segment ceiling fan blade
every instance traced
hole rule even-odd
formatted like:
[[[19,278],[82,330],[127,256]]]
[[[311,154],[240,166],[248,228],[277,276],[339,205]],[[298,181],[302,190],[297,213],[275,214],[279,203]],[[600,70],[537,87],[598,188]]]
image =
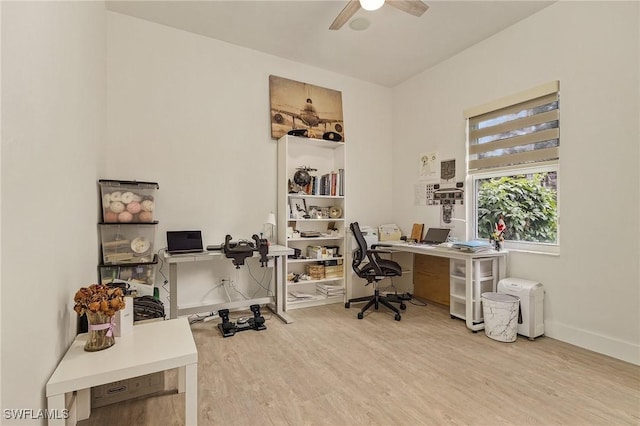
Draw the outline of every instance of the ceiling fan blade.
[[[331,30],[337,30],[341,28],[361,7],[359,1],[360,0],[350,0],[343,10],[337,16],[329,28]]]
[[[390,5],[400,10],[408,13],[415,16],[419,17],[427,11],[429,7],[423,2],[419,0],[386,0],[385,3]]]

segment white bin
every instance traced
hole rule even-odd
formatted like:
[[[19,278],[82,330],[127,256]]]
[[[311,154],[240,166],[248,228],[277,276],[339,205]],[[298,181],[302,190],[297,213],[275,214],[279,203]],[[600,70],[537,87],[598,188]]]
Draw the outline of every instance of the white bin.
[[[519,307],[520,299],[516,296],[501,293],[491,292],[482,293],[481,298],[483,307],[485,335],[492,339],[503,342],[514,342],[517,338],[517,331]]]

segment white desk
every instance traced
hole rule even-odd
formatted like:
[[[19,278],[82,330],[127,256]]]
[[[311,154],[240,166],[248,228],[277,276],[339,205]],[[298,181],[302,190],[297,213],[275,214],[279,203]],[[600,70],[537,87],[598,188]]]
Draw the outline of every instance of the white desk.
[[[48,409],[61,413],[65,408],[65,394],[77,391],[75,404],[76,413],[69,416],[78,420],[85,420],[90,416],[91,408],[90,388],[117,381],[176,368],[179,368],[179,392],[185,394],[185,424],[189,426],[197,425],[197,368],[198,356],[196,347],[187,318],[153,322],[134,326],[131,334],[116,338],[116,344],[105,350],[94,352],[84,351],[87,333],[79,334],[64,356],[46,385],[46,395],[48,399]],[[49,425],[65,425],[65,419],[50,419]]]
[[[476,253],[468,253],[446,248],[416,244],[410,244],[405,242],[385,241],[378,244],[388,244],[392,246],[389,249],[397,251],[461,260],[465,262],[465,306],[466,312],[465,319],[467,327],[472,331],[476,331],[484,329],[484,323],[477,324],[473,322],[473,261],[477,259],[492,258],[496,258],[498,262],[497,275],[497,281],[505,277],[506,273],[506,268],[507,252],[493,250]]]
[[[273,312],[286,323],[291,323],[292,321],[284,311],[283,303],[285,295],[284,293],[286,276],[285,278],[283,271],[283,266],[287,256],[294,253],[292,249],[279,245],[269,245],[268,257],[274,260],[275,280],[275,296],[270,296],[248,300],[211,304],[203,304],[195,307],[181,308],[178,305],[178,264],[190,262],[210,261],[223,258],[224,254],[220,251],[211,251],[200,253],[185,255],[170,255],[165,253],[164,257],[169,266],[170,296],[170,318],[174,319],[182,315],[189,315],[208,311],[215,312],[221,309],[245,308],[253,304],[265,304],[269,305]],[[253,258],[259,256],[258,252],[254,252]],[[226,260],[231,264],[231,258]]]

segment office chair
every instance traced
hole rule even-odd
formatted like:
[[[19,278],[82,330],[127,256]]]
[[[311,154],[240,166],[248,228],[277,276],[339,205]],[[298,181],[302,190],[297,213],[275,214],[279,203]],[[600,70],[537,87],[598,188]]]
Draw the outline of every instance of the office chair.
[[[394,319],[399,322],[401,318],[399,309],[390,303],[400,303],[399,308],[403,310],[407,307],[398,296],[394,295],[386,296],[380,294],[377,284],[381,279],[402,276],[401,266],[397,262],[381,258],[379,254],[386,253],[390,253],[390,251],[378,250],[377,247],[390,247],[389,245],[379,244],[372,245],[371,249],[368,249],[366,241],[361,231],[358,222],[350,223],[350,228],[357,243],[358,247],[353,252],[352,268],[358,277],[368,280],[366,285],[373,284],[375,293],[371,296],[361,297],[348,300],[345,304],[345,308],[349,308],[351,303],[368,301],[358,314],[358,319],[363,319],[365,311],[372,307],[378,311],[380,303],[395,313]]]

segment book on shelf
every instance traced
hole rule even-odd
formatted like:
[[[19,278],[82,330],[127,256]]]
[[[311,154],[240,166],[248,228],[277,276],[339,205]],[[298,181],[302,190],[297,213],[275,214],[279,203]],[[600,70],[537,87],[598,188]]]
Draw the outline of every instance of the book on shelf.
[[[291,291],[287,294],[289,295],[289,300],[300,300],[311,299],[315,296],[311,294],[298,291]]]
[[[478,240],[469,240],[471,241],[457,242],[452,245],[452,248],[460,251],[473,253],[485,251],[489,250],[493,247],[489,242]]]
[[[345,295],[345,287],[338,285],[316,284],[316,288],[318,293],[324,295],[328,297],[332,296]]]

